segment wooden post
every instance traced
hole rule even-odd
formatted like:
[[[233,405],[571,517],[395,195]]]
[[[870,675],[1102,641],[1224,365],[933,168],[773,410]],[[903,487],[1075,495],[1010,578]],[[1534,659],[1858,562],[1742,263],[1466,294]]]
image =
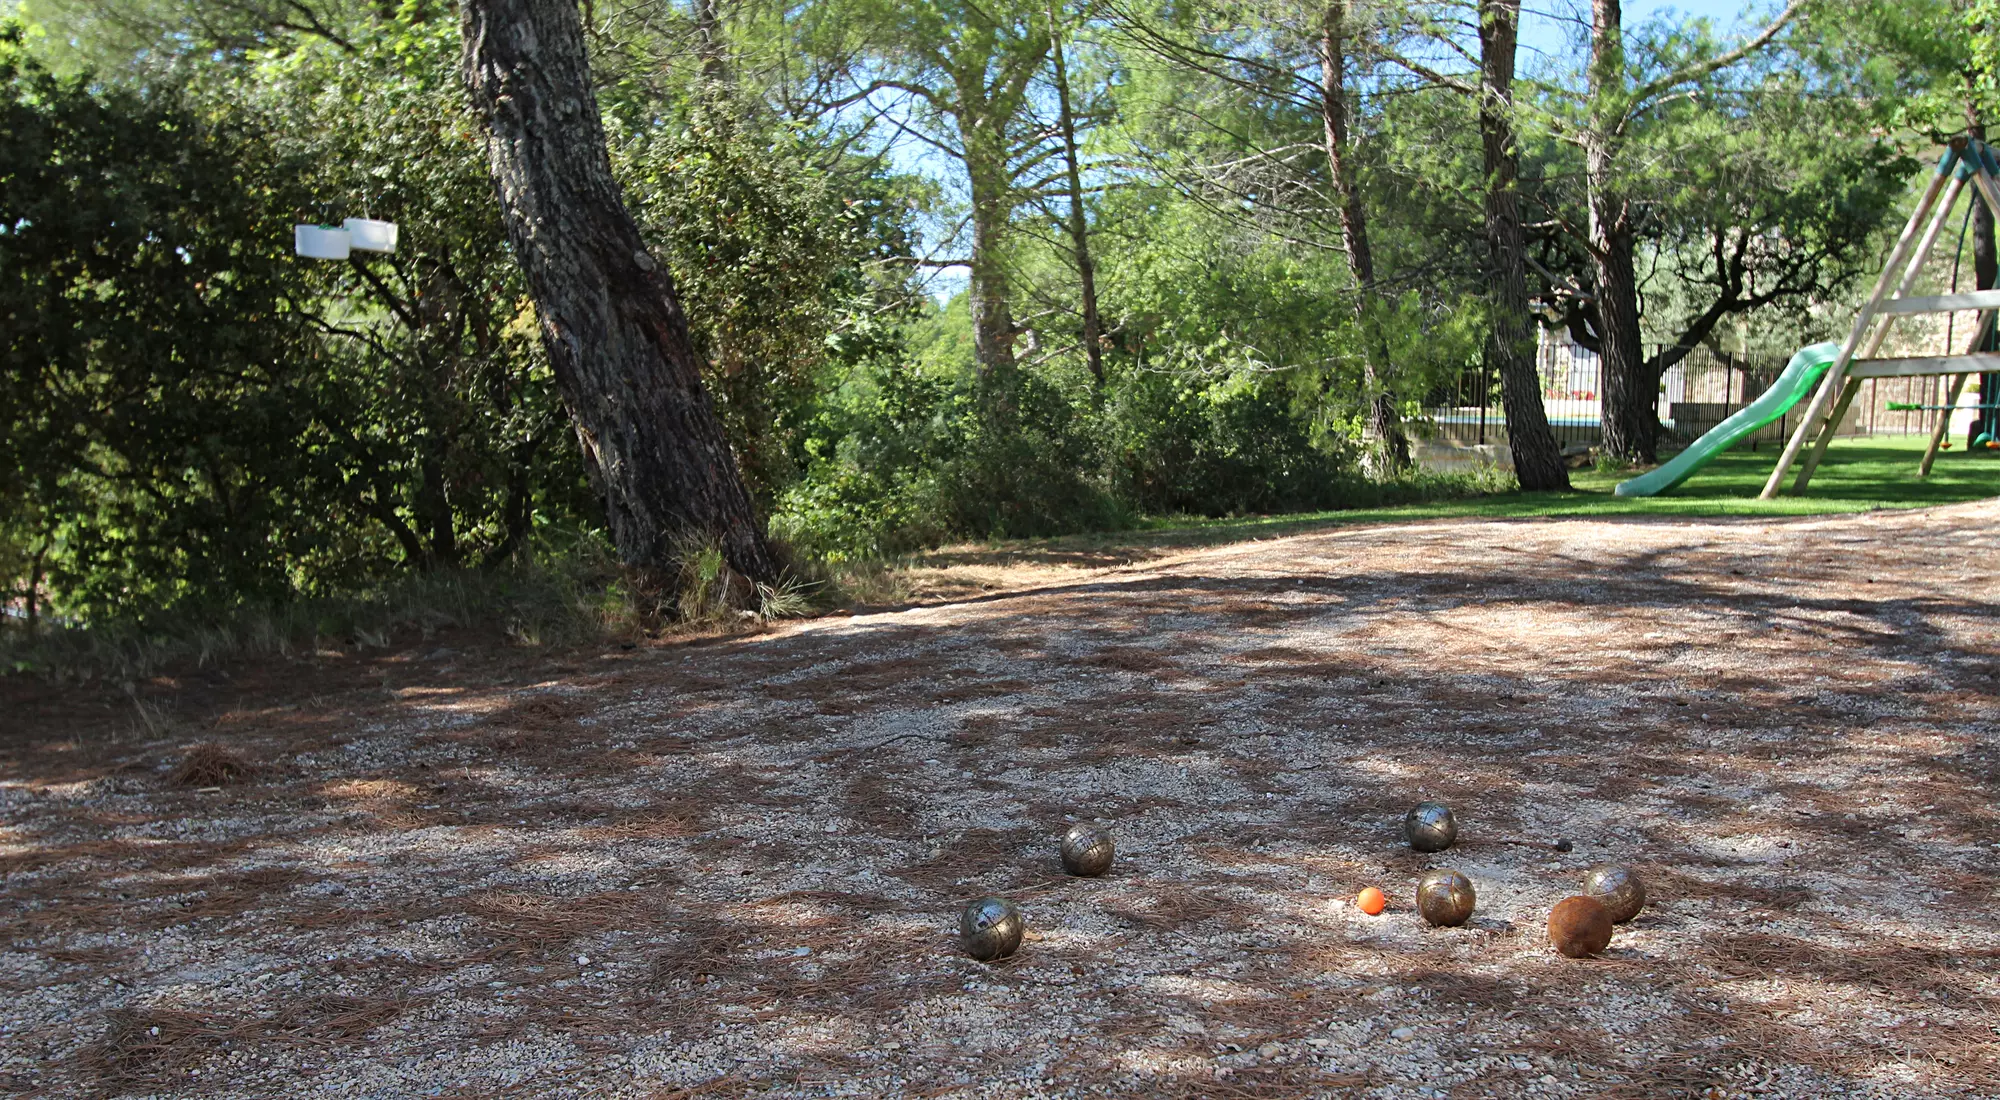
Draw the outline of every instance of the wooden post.
[[[1861,387],[1862,379],[1851,378],[1846,380],[1840,396],[1824,424],[1811,453],[1801,467],[1801,482],[1794,488],[1801,490],[1825,453]]]
[[[1953,203],[1965,183],[1952,172],[1961,149],[1954,144],[1954,155],[1934,176],[1894,249],[1866,304],[1860,310],[1843,348],[1792,434],[1759,498],[1774,499],[1784,476],[1805,445],[1812,428],[1844,385],[1846,368],[1853,359],[1881,302],[1886,298],[1896,271],[1912,253],[1918,228],[1929,217],[1939,195],[1949,182]],[[1948,201],[1930,222],[1924,235],[1924,249],[1914,258],[1904,282],[1912,281],[1951,208]],[[1794,486],[1794,492],[1804,488],[1804,482]]]
[[[1994,212],[1996,219],[2000,221],[2000,185],[1984,169],[1984,165],[1975,161],[1977,168],[1972,177],[1977,191]]]

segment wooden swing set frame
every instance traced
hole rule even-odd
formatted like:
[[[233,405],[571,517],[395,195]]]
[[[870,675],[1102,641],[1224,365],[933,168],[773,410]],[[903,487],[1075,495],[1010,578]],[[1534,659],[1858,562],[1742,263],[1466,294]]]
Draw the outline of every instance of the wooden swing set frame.
[[[1862,384],[1867,379],[1950,376],[1946,406],[1956,406],[1969,374],[2000,372],[2000,352],[1979,351],[2000,307],[2000,289],[1926,296],[1909,296],[1953,207],[1969,184],[2000,220],[2000,151],[1974,138],[1952,140],[1844,343],[1786,445],[1759,498],[1774,499],[1790,466],[1800,463],[1792,492],[1805,490]],[[1980,311],[1970,346],[1965,354],[1898,358],[1875,358],[1896,318],[1966,310]],[[1939,419],[1920,464],[1918,477],[1928,476],[1952,418],[1947,411]],[[1892,298],[1888,293],[1899,266],[1903,269]],[[1810,439],[1810,452],[1800,461]]]

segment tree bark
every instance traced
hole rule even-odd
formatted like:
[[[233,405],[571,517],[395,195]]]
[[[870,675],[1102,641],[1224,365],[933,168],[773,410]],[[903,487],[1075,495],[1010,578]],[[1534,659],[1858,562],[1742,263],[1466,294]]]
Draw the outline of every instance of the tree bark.
[[[556,378],[604,495],[612,540],[622,560],[633,566],[675,570],[690,542],[716,545],[732,569],[753,581],[776,581],[779,571],[703,383],[682,308],[668,272],[647,253],[612,173],[575,0],[463,0],[464,74],[471,100],[489,123],[488,153],[510,241],[527,278]]]
[[[1352,163],[1347,154],[1349,135],[1344,89],[1346,0],[1338,0],[1325,7],[1319,53],[1321,72],[1321,110],[1325,149],[1349,265],[1356,282],[1355,314],[1361,338],[1368,431],[1379,447],[1382,472],[1399,473],[1410,466],[1409,446],[1398,421],[1393,398],[1385,382],[1389,367],[1386,351],[1375,334],[1368,305],[1373,293],[1375,273],[1367,231],[1366,217]]]
[[[1614,212],[1592,207],[1592,238],[1595,252],[1603,386],[1601,421],[1606,452],[1623,461],[1655,462],[1660,425],[1657,414],[1659,379],[1643,355],[1633,237],[1628,223],[1629,209],[1619,200]]]
[[[999,125],[977,114],[965,116],[965,157],[971,194],[973,235],[968,294],[973,329],[975,358],[981,380],[1005,386],[1011,382],[1016,362],[1013,350],[1016,334],[1011,308],[1011,283],[1003,250],[1013,208],[1004,147],[997,135],[988,133]]]
[[[31,640],[37,637],[41,610],[40,589],[44,574],[47,555],[53,543],[52,528],[50,533],[44,535],[31,560],[31,566],[25,593],[26,634]]]
[[[1592,0],[1592,45],[1589,75],[1591,120],[1583,132],[1589,215],[1589,245],[1595,271],[1603,386],[1601,420],[1606,452],[1620,460],[1650,462],[1656,460],[1658,381],[1643,356],[1635,254],[1635,235],[1630,204],[1618,187],[1614,175],[1627,93],[1624,67],[1621,0]]]
[[[1072,105],[1056,5],[1050,4],[1051,51],[1070,200],[1068,226],[1079,276],[1084,344],[1087,365],[1097,392],[1101,395],[1106,384],[1101,345],[1101,332],[1093,260],[1090,252]]]
[[[721,96],[731,83],[722,28],[721,0],[694,0],[697,51],[700,61],[703,95],[710,97]]]
[[[1571,486],[1543,404],[1541,381],[1533,359],[1534,340],[1525,269],[1525,247],[1517,194],[1518,162],[1512,118],[1512,87],[1516,64],[1520,0],[1480,0],[1481,61],[1480,122],[1485,176],[1485,227],[1491,262],[1489,353],[1499,372],[1511,454],[1521,488],[1532,491],[1565,490]]]

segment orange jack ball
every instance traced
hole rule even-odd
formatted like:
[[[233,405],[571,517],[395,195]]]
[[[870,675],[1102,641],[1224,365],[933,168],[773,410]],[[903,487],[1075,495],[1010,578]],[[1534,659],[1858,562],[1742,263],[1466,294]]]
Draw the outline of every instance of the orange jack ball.
[[[1587,896],[1573,896],[1555,905],[1549,917],[1548,934],[1551,942],[1562,955],[1572,958],[1583,958],[1600,954],[1606,949],[1612,936],[1614,924],[1610,910],[1598,898]]]
[[[1386,908],[1387,900],[1385,895],[1380,889],[1373,887],[1366,887],[1357,895],[1356,904],[1363,912],[1372,915],[1378,915]]]

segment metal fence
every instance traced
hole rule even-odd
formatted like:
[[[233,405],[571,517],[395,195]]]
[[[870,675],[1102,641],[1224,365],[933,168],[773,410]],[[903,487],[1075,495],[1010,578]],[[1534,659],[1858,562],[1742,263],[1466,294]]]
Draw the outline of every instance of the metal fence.
[[[1705,347],[1696,349],[1664,372],[1657,411],[1670,439],[1690,442],[1765,392],[1786,366],[1784,359],[1720,355]],[[1538,349],[1537,362],[1545,411],[1558,444],[1575,453],[1600,443],[1604,372],[1601,357],[1577,345],[1545,340]],[[1507,434],[1497,375],[1484,367],[1463,373],[1427,393],[1420,414],[1420,433],[1444,447],[1505,446]],[[1941,412],[1901,410],[1898,405],[1937,405],[1944,397],[1941,378],[1867,380],[1839,430],[1842,435],[1928,435]],[[1782,442],[1796,426],[1797,409],[1756,433],[1743,445],[1754,450]]]
[[[1559,444],[1571,450],[1583,449],[1601,442],[1601,397],[1604,390],[1602,358],[1580,346],[1546,340],[1538,347],[1536,360],[1545,413]],[[1497,374],[1483,365],[1448,380],[1426,395],[1420,415],[1434,441],[1451,446],[1505,445],[1507,438],[1505,417],[1501,406]],[[1661,416],[1668,416],[1667,402],[1663,393]]]

